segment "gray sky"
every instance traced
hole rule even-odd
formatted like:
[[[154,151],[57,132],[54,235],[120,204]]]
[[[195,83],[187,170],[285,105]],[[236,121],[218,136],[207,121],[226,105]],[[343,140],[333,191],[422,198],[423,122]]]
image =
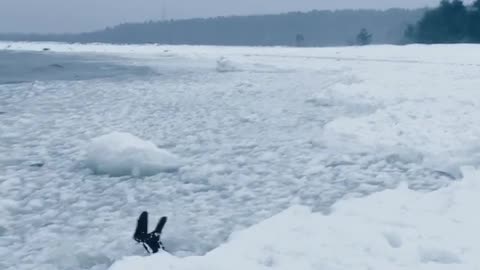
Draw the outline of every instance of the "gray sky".
[[[304,11],[314,9],[372,8],[383,9],[393,7],[413,8],[414,7],[433,6],[439,3],[439,0],[0,0],[0,32],[75,32],[99,29],[124,22],[130,22],[162,19],[162,6],[165,6],[167,19],[178,18],[205,17],[213,16],[276,13],[291,11]]]

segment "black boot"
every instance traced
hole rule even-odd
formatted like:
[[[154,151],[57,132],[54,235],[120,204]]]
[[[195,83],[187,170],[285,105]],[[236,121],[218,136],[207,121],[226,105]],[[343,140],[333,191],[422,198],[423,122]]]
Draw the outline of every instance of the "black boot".
[[[162,217],[159,221],[155,230],[148,234],[148,214],[145,210],[140,216],[137,222],[137,226],[133,237],[136,242],[142,243],[144,247],[148,253],[157,253],[160,249],[165,250],[164,246],[160,239],[161,233],[167,221],[167,217]]]

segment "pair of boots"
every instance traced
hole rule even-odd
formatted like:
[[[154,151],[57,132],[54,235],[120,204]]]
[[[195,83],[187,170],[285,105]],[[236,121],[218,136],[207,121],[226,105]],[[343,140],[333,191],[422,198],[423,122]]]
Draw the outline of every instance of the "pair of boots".
[[[164,246],[160,239],[161,234],[164,227],[167,221],[167,217],[162,217],[159,221],[154,231],[148,233],[148,212],[143,212],[140,216],[137,222],[137,226],[133,237],[136,242],[142,243],[144,247],[148,253],[156,253],[160,250],[165,250]]]

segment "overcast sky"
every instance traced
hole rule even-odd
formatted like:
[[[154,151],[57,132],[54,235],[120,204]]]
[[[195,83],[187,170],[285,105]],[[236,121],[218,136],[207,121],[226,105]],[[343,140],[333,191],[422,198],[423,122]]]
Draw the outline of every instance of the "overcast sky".
[[[75,32],[99,29],[124,22],[131,22],[162,19],[163,9],[168,19],[230,15],[277,13],[289,11],[303,11],[315,9],[373,8],[383,9],[393,7],[411,8],[437,5],[440,0],[0,0],[0,32]]]

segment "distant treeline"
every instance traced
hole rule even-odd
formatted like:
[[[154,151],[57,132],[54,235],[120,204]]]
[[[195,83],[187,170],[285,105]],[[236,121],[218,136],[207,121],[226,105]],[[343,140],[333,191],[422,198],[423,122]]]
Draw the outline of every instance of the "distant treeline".
[[[422,17],[426,10],[422,9],[411,10],[403,9],[383,10],[349,10],[298,12],[274,15],[238,16],[196,19],[161,21],[152,21],[141,23],[127,23],[93,32],[76,34],[50,34],[46,35],[34,34],[0,34],[0,40],[23,41],[55,41],[88,43],[86,42],[127,43],[131,44],[138,43],[182,44],[205,45],[248,45],[261,46],[276,45],[327,46],[356,44],[357,36],[362,29],[368,30],[372,43],[393,44],[404,42],[404,32],[409,24],[414,24]]]
[[[480,43],[480,0],[474,1],[472,5],[465,5],[461,0],[452,0],[454,1],[443,0],[437,8],[426,11],[422,19],[415,24],[410,25],[405,32],[405,38],[411,42],[426,43],[430,44],[437,43]]]

